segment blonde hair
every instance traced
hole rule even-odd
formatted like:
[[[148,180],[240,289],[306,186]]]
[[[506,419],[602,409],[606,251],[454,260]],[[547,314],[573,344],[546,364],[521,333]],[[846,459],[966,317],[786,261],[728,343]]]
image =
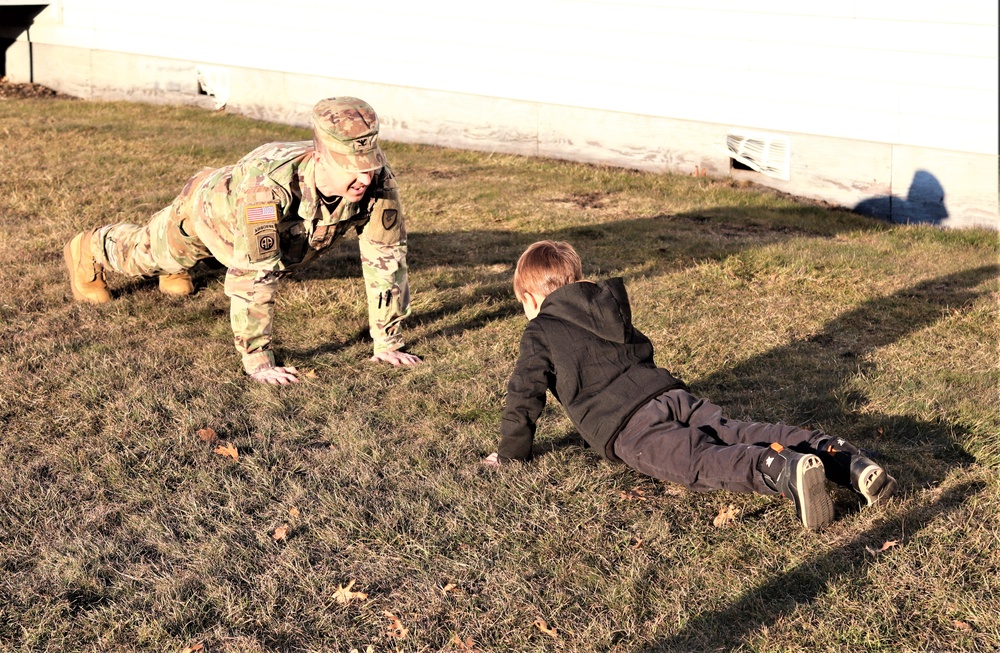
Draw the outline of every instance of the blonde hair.
[[[514,292],[518,300],[523,302],[526,292],[543,298],[558,288],[583,279],[581,259],[572,246],[566,242],[545,240],[534,243],[527,248],[518,260],[513,279]]]

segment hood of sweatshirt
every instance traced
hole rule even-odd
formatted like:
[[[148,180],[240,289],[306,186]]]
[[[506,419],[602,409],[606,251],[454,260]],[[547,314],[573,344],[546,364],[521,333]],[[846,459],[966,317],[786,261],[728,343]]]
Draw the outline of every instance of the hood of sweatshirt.
[[[618,343],[625,343],[631,335],[633,329],[630,304],[622,278],[612,278],[607,280],[598,282],[581,281],[558,288],[545,298],[540,308],[539,316],[549,315],[580,327],[606,340]]]

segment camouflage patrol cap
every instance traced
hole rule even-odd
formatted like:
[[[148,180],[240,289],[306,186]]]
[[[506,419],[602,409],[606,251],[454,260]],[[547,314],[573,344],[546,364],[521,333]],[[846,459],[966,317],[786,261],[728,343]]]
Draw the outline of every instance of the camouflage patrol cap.
[[[378,144],[379,121],[375,112],[367,102],[353,97],[335,97],[321,100],[314,106],[312,113],[312,125],[314,129],[315,138],[321,142],[327,154],[341,167],[347,170],[360,172],[374,170],[385,165],[386,159]]]

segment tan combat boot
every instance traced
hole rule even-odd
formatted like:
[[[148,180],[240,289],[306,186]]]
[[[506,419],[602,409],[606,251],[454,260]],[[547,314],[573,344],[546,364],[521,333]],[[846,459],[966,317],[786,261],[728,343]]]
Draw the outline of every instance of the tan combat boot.
[[[64,247],[64,257],[69,273],[71,289],[75,300],[94,303],[105,303],[111,300],[111,296],[107,288],[103,268],[94,258],[91,252],[90,242],[94,231],[87,231],[76,234]]]
[[[159,291],[167,295],[178,296],[186,296],[194,293],[194,286],[190,274],[186,271],[175,274],[167,274],[159,276]]]

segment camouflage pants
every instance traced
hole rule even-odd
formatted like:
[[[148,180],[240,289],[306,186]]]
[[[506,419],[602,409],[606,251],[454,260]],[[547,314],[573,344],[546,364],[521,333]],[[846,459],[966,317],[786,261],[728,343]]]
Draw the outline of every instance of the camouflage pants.
[[[193,226],[178,210],[178,202],[154,214],[148,224],[144,226],[128,223],[106,225],[96,230],[91,240],[91,248],[96,261],[108,269],[130,276],[156,276],[164,274],[175,274],[193,267],[199,260],[211,257],[211,253],[194,234]]]

